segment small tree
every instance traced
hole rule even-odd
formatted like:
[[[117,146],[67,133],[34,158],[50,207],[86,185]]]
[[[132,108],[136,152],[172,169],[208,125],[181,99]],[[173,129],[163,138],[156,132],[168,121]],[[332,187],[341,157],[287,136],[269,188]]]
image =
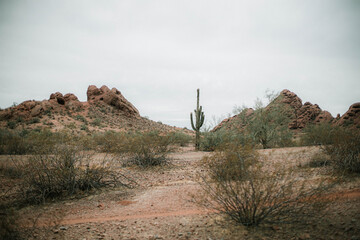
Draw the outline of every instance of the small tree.
[[[194,111],[195,115],[195,123],[194,125],[193,116],[191,112],[190,114],[191,124],[194,131],[196,132],[195,145],[196,150],[199,150],[200,146],[200,129],[202,126],[204,122],[205,116],[204,117],[204,112],[202,112],[202,106],[199,106],[199,89],[197,89],[197,107]]]
[[[291,133],[288,128],[289,118],[288,116],[289,114],[288,110],[284,104],[280,100],[280,96],[276,97],[276,98],[272,95],[266,97],[272,102],[265,108],[263,104],[259,99],[256,101],[254,114],[250,118],[247,125],[246,130],[250,135],[253,139],[255,143],[260,143],[264,149],[274,146],[279,146],[286,145],[287,142],[291,141]]]

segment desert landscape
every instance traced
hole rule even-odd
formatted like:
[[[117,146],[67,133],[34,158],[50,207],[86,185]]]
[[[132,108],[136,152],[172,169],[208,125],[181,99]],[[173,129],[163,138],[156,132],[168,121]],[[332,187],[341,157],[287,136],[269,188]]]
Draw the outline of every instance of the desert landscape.
[[[81,102],[72,94],[51,93],[49,100],[39,101],[26,101],[16,106],[1,110],[1,154],[0,158],[2,234],[2,239],[353,239],[360,239],[360,219],[359,136],[360,103],[353,104],[345,114],[335,118],[315,104],[305,103],[293,92],[284,90],[273,98],[269,105],[256,109],[241,109],[237,115],[223,121],[210,131],[200,133],[198,147],[195,146],[195,134],[193,130],[173,127],[141,117],[137,109],[115,88],[89,86],[87,92],[88,102]],[[278,132],[278,135],[260,134],[253,132],[252,124],[264,118],[272,125],[260,125],[269,132]],[[256,213],[266,211],[265,217]],[[278,120],[279,114],[287,118]]]
[[[28,0],[24,1],[0,0],[0,240],[78,240],[330,240],[360,240],[360,30],[360,0],[225,0],[85,0]]]

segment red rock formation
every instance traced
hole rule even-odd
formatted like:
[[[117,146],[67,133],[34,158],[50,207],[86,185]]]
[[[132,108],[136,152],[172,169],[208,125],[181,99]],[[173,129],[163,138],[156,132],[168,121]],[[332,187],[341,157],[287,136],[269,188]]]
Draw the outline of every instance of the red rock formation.
[[[290,120],[289,124],[289,128],[294,130],[303,128],[307,125],[313,123],[332,122],[334,118],[333,118],[329,112],[321,110],[321,108],[316,104],[311,104],[309,101],[302,105],[302,100],[294,93],[286,89],[280,92],[278,99],[277,98],[266,107],[269,110],[276,104],[279,102],[285,104],[286,109],[287,108]],[[242,128],[245,126],[241,123],[239,115],[236,115],[232,117],[224,120],[211,131],[216,131],[222,128],[233,129],[235,125],[243,125],[239,127]],[[250,114],[254,112],[251,108],[252,112]]]
[[[294,93],[286,89],[281,92],[279,97],[281,101],[291,107],[293,114],[290,121],[289,126],[290,129],[300,129],[304,128],[308,124],[313,123],[332,122],[333,118],[330,113],[326,111],[322,111],[320,107],[316,104],[312,104],[309,102],[305,102],[302,106],[302,100]]]
[[[35,117],[41,116],[44,112],[52,110],[58,111],[62,111],[66,109],[70,109],[79,111],[81,109],[85,109],[88,104],[80,102],[74,94],[70,93],[64,95],[60,92],[56,92],[51,94],[49,100],[37,101],[32,100],[26,101],[16,106],[11,107],[0,111],[0,120],[8,120],[21,118],[25,120]],[[132,117],[140,117],[138,110],[129,102],[126,100],[116,88],[110,90],[107,86],[103,86],[99,89],[94,85],[88,87],[87,94],[88,100],[91,105],[98,102],[102,102],[111,106],[123,112],[125,116]]]
[[[103,102],[120,110],[128,116],[131,117],[140,117],[140,115],[137,109],[128,101],[125,98],[116,88],[112,88],[111,90],[106,86],[102,86],[100,89],[93,85],[92,85],[88,87],[87,94],[87,98],[88,102],[92,104],[92,103]]]
[[[360,128],[360,102],[356,102],[358,103],[355,103],[350,106],[348,111],[344,114],[341,117],[337,122],[336,124],[342,126],[352,125],[356,127]]]
[[[228,118],[225,119],[211,130],[212,132],[216,132],[218,130],[223,129],[227,129],[227,130],[236,128],[241,129],[245,127],[245,123],[244,123],[242,118],[239,114],[232,117]],[[244,115],[245,119],[248,119],[254,112],[255,111],[251,108],[246,108],[248,109],[244,109]]]

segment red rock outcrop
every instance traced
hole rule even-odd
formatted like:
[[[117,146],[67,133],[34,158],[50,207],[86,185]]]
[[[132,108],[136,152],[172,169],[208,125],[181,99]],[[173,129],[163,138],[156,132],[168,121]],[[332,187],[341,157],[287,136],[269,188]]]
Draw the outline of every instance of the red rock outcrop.
[[[337,122],[336,124],[341,126],[345,126],[350,125],[360,128],[360,102],[356,102],[358,103],[355,103],[350,106],[348,111],[344,114],[341,117]]]
[[[280,93],[278,98],[281,99],[281,102],[288,105],[293,113],[291,117],[290,115],[291,120],[289,124],[289,129],[302,129],[307,125],[313,123],[331,122],[333,119],[332,115],[328,112],[323,110],[316,104],[311,104],[310,102],[306,102],[302,105],[302,100],[294,93],[286,89]]]
[[[332,116],[329,112],[321,110],[321,108],[316,104],[312,104],[309,102],[305,102],[305,104],[302,104],[302,100],[294,93],[286,89],[281,91],[278,97],[267,106],[265,107],[270,111],[273,106],[279,102],[285,104],[290,120],[288,127],[294,130],[303,128],[307,125],[313,123],[332,122],[334,118]],[[240,115],[236,115],[232,117],[224,120],[211,131],[216,131],[222,128],[232,129],[237,127],[243,128],[245,127],[241,121]],[[253,112],[252,108],[252,112],[249,112],[250,116]]]
[[[236,128],[241,129],[245,127],[245,124],[240,114],[239,114],[232,117],[228,118],[225,119],[211,130],[212,132],[216,132],[218,130],[223,129],[227,129],[227,130]],[[254,112],[255,111],[251,108],[246,108],[248,109],[244,109],[244,115],[245,119],[249,118]]]
[[[99,102],[103,102],[120,110],[126,115],[130,117],[140,117],[139,111],[127,100],[125,98],[121,93],[120,91],[115,88],[110,89],[106,86],[105,85],[100,88],[95,87],[97,86],[92,85],[88,87],[87,94],[87,99],[90,104]]]

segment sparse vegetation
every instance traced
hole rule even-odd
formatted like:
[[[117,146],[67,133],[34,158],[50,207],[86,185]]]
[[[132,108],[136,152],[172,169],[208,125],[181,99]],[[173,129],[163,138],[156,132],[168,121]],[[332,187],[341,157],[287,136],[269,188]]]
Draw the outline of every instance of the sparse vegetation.
[[[243,144],[252,140],[243,134],[245,133],[228,131],[220,129],[221,130],[219,130],[215,132],[207,132],[203,133],[203,137],[201,142],[200,149],[204,151],[211,151],[220,150],[229,145],[238,144]]]
[[[110,161],[106,158],[98,162],[93,162],[91,154],[82,152],[76,145],[56,145],[50,153],[41,153],[33,155],[28,158],[23,158],[22,161],[14,161],[15,165],[20,169],[22,169],[21,186],[22,195],[27,202],[34,203],[40,203],[44,202],[48,199],[52,199],[75,194],[80,191],[85,191],[106,186],[111,184],[113,185],[119,183],[117,176],[113,173],[108,165]]]
[[[0,239],[5,239],[3,240],[12,239],[20,239],[19,235],[18,234],[17,223],[16,225],[17,216],[16,211],[12,208],[8,206],[4,205],[0,205]]]
[[[313,168],[320,167],[328,166],[330,163],[330,159],[328,155],[323,152],[316,152],[311,158],[308,164],[308,166]]]
[[[162,136],[155,132],[149,132],[147,133],[138,133],[127,135],[124,142],[119,146],[118,151],[123,157],[128,164],[134,164],[143,168],[154,166],[166,164],[168,159],[167,156],[171,150],[171,140],[169,136]]]
[[[335,169],[344,173],[360,173],[360,131],[356,130],[351,131],[346,129],[343,129],[336,131],[332,138],[332,144],[326,145],[324,146],[324,150],[330,157],[331,163]]]
[[[14,129],[16,126],[16,122],[12,121],[8,121],[7,123],[7,127],[11,129]]]
[[[261,144],[264,149],[277,146],[280,147],[286,146],[291,143],[292,135],[288,127],[289,119],[288,114],[284,105],[279,101],[272,101],[271,107],[265,108],[262,102],[260,101],[257,102],[253,116],[251,116],[251,120],[249,120],[245,130],[247,135],[248,133],[255,143]],[[276,99],[274,95],[271,99]]]
[[[265,222],[269,223],[290,222],[300,221],[304,217],[310,216],[314,207],[318,210],[326,205],[324,201],[320,204],[312,200],[315,196],[318,197],[329,188],[324,185],[320,184],[315,187],[305,180],[299,183],[293,171],[289,169],[277,169],[273,171],[264,168],[258,160],[257,155],[250,147],[239,147],[227,149],[223,152],[218,152],[204,160],[208,175],[202,176],[201,185],[205,193],[205,200],[204,205],[228,216],[232,221],[245,226],[255,226]]]
[[[332,144],[334,139],[334,134],[335,136],[336,132],[340,130],[339,127],[334,127],[333,125],[332,127],[330,123],[323,123],[319,124],[314,124],[306,126],[303,131],[303,135],[301,137],[301,144],[305,146],[324,145]]]
[[[101,124],[101,119],[97,118],[93,120],[91,124],[94,126],[100,126]]]
[[[314,165],[318,164],[322,165],[326,165],[330,164],[335,170],[344,173],[349,173],[351,172],[360,173],[360,132],[357,130],[350,130],[344,127],[331,126],[330,124],[319,124],[310,126],[305,129],[301,139],[302,144],[307,145],[319,145],[323,151],[322,155],[316,156],[315,155],[310,164]]]
[[[183,147],[188,145],[192,140],[192,137],[189,135],[179,131],[175,131],[177,132],[172,132],[168,134],[169,139],[170,137],[170,142],[173,144],[178,144],[178,145]]]
[[[38,117],[34,117],[30,119],[28,123],[31,124],[40,123],[40,119]]]

